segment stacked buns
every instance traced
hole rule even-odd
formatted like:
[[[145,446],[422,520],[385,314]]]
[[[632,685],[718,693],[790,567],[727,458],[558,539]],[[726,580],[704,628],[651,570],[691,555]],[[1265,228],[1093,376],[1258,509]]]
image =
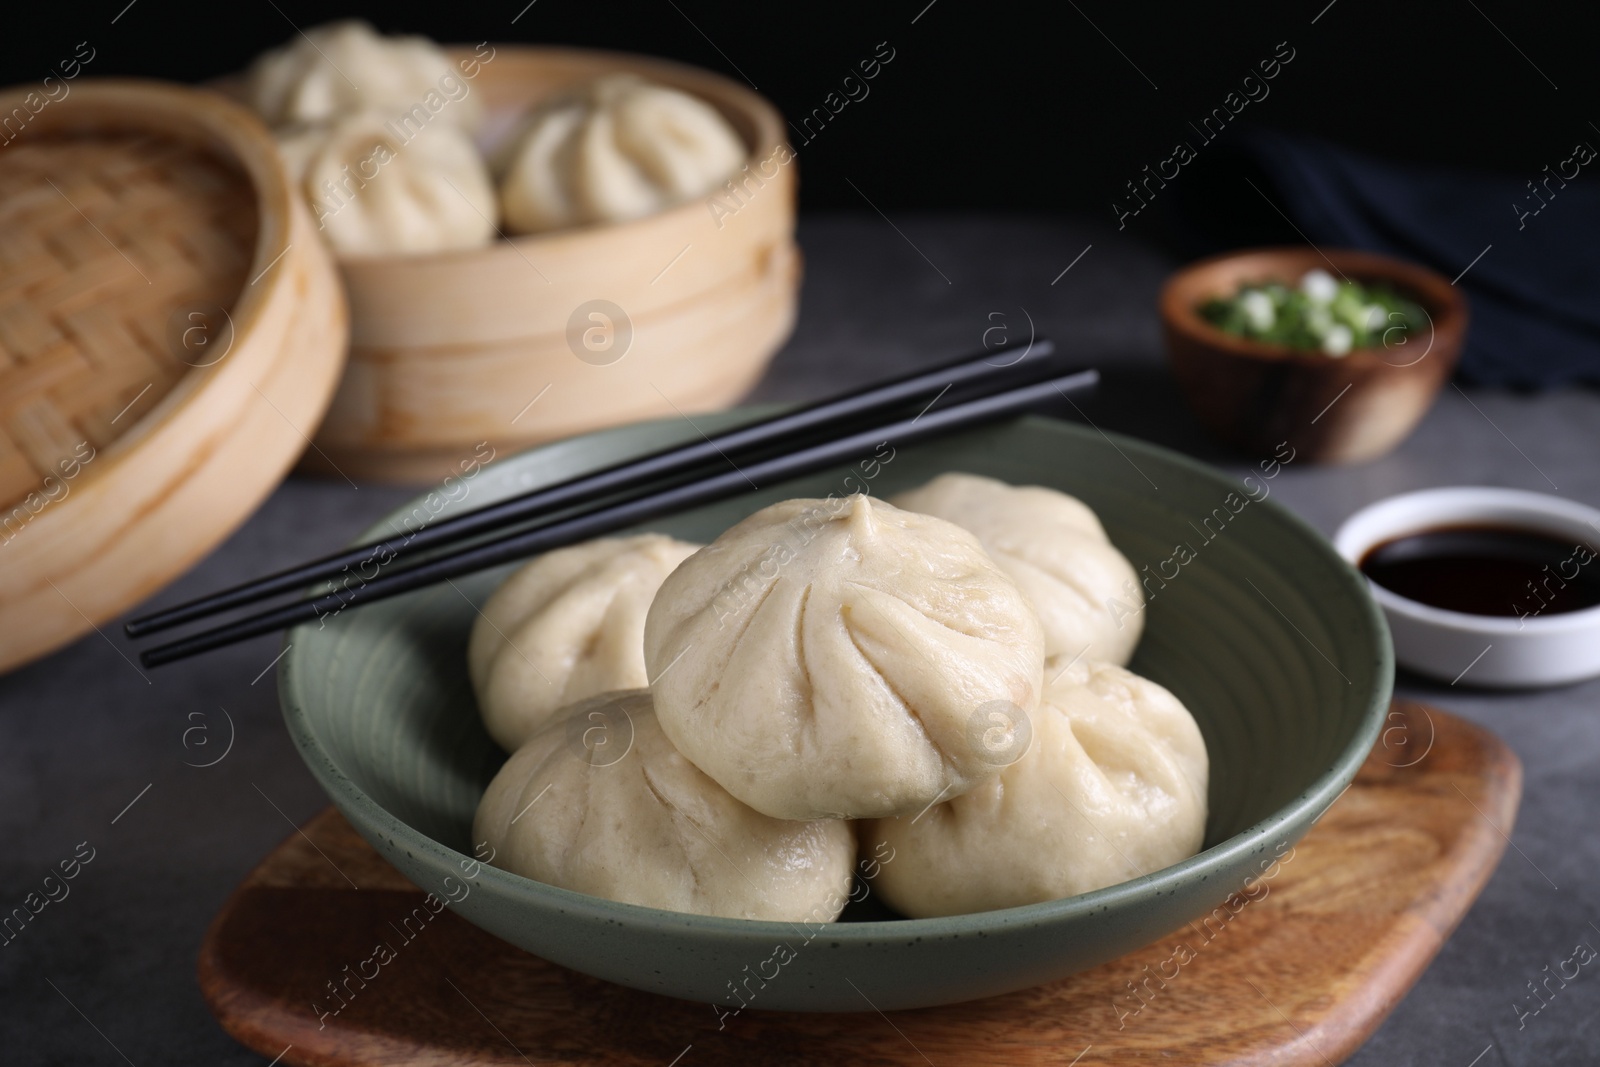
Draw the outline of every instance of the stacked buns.
[[[950,473],[889,503],[865,496],[781,502],[756,512],[701,549],[657,535],[608,539],[547,554],[512,575],[484,607],[469,650],[472,679],[489,732],[513,753],[484,796],[473,831],[505,869],[568,889],[659,908],[745,918],[835,920],[853,881],[857,841],[873,854],[874,886],[906,916],[945,915],[1039,902],[1104,887],[1173,863],[1201,847],[1208,767],[1204,744],[1189,712],[1165,689],[1124,669],[1139,631],[1106,601],[1138,596],[1131,569],[1085,505],[1057,491]]]
[[[487,42],[458,63],[426,37],[379,35],[368,23],[352,20],[316,26],[256,60],[246,78],[245,98],[275,132],[289,170],[326,240],[341,255],[417,253],[482,246],[502,231],[524,234],[638,218],[708,193],[740,169],[748,150],[718,110],[692,95],[628,75],[608,75],[572,87],[529,108],[506,139],[486,152],[479,141],[486,115],[471,82],[495,54]]]

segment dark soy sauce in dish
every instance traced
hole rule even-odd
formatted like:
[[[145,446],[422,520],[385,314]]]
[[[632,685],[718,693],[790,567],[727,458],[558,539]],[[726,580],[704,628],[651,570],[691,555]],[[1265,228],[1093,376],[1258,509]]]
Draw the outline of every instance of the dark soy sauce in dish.
[[[1472,525],[1429,529],[1391,539],[1368,549],[1358,567],[1372,581],[1396,594],[1433,607],[1476,615],[1526,617],[1577,611],[1600,605],[1600,567],[1594,546],[1531,529],[1493,525]]]

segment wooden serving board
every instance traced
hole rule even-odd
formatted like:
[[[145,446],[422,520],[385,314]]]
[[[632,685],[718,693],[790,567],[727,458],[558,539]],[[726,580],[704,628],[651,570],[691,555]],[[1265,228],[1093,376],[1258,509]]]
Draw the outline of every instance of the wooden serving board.
[[[1480,727],[1419,704],[1396,702],[1384,734],[1355,781],[1250,901],[1210,940],[1192,927],[1087,973],[1016,994],[947,1007],[884,1014],[793,1014],[748,1010],[721,1029],[711,1007],[634,991],[557,967],[505,944],[445,911],[323,1027],[311,1007],[314,997],[330,1002],[323,985],[372,955],[374,944],[395,938],[387,918],[421,902],[422,894],[374,853],[336,812],[326,810],[274,851],[230,898],[208,932],[199,959],[199,984],[227,1032],[277,1063],[311,1067],[549,1065],[636,1067],[815,1064],[1058,1065],[1177,1063],[1188,1065],[1330,1065],[1351,1055],[1406,993],[1468,909],[1504,852],[1521,794],[1521,763],[1504,743]],[[330,861],[363,888],[356,890],[331,869]]]

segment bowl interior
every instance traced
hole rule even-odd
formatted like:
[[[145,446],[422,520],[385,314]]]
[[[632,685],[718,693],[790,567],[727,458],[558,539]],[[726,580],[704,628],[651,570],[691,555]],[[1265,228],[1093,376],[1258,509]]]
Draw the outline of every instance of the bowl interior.
[[[702,542],[771,501],[867,489],[885,496],[954,469],[1064,489],[1092,506],[1150,589],[1146,630],[1131,667],[1168,687],[1192,710],[1208,746],[1212,767],[1205,852],[1159,872],[1078,897],[986,913],[937,919],[900,919],[868,900],[826,929],[830,951],[803,954],[765,1006],[801,1010],[862,1010],[845,976],[875,988],[874,1002],[885,1008],[946,1003],[1026,987],[1126,953],[1210,910],[1258,873],[1260,857],[1297,839],[1352,778],[1374,742],[1388,704],[1393,669],[1387,630],[1361,579],[1315,531],[1268,499],[1270,481],[1254,489],[1166,450],[1066,423],[1031,418],[893,452],[881,468],[844,468],[773,486],[650,525],[655,529]],[[556,963],[615,981],[686,998],[727,1002],[726,978],[794,932],[790,925],[677,914],[567,892],[490,867],[472,868],[471,822],[481,793],[505,757],[479,723],[465,667],[465,648],[477,610],[509,567],[296,628],[279,672],[286,722],[311,770],[358,830],[418,885],[439,893],[472,881],[461,915]],[[371,535],[423,522],[430,513],[466,509],[698,434],[680,419],[606,431],[540,448],[485,469],[447,501],[437,493],[374,527]],[[707,431],[751,416],[736,411],[697,420]]]

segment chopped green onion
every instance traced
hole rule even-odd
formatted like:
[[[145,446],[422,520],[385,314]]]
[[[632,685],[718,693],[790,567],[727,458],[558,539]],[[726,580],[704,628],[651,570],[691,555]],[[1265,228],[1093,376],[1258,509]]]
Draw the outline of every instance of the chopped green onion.
[[[1202,317],[1228,334],[1341,358],[1352,350],[1393,347],[1404,343],[1411,332],[1425,327],[1427,317],[1419,306],[1382,283],[1369,284],[1335,278],[1323,270],[1311,270],[1293,287],[1274,280],[1242,287],[1232,298],[1209,300],[1199,308]]]

